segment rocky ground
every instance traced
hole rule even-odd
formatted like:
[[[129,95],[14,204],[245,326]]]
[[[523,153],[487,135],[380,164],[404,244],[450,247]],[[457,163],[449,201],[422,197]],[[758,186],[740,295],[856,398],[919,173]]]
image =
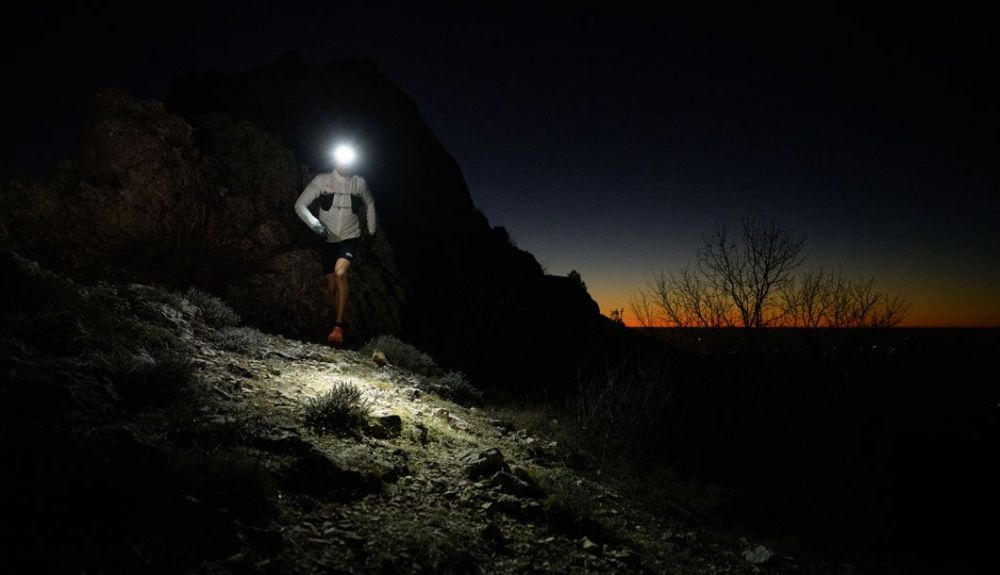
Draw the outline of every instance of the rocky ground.
[[[621,481],[589,465],[587,454],[517,426],[508,409],[463,405],[444,399],[438,378],[393,365],[380,353],[340,350],[266,334],[238,325],[220,301],[196,292],[181,294],[138,284],[80,286],[9,253],[2,264],[15,294],[3,307],[3,455],[15,477],[4,507],[6,540],[17,542],[9,561],[81,572],[329,573],[747,573],[837,572],[836,568],[800,560],[727,529],[691,520],[690,516],[655,514],[637,498],[623,494]],[[359,427],[335,431],[304,424],[311,402],[344,381],[359,389],[369,414]]]

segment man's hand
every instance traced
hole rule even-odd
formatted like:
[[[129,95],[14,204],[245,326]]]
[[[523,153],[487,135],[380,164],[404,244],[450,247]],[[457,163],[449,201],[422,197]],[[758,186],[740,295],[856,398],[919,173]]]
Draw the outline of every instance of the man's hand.
[[[326,227],[321,223],[317,223],[311,226],[312,231],[324,239],[328,239],[328,233]]]

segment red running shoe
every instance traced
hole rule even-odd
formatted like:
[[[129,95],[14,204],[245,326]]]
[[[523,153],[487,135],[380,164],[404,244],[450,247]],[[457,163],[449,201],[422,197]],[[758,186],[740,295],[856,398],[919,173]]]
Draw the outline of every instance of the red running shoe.
[[[343,330],[341,326],[335,326],[328,336],[328,342],[334,345],[339,345],[343,344],[344,339],[343,334]]]

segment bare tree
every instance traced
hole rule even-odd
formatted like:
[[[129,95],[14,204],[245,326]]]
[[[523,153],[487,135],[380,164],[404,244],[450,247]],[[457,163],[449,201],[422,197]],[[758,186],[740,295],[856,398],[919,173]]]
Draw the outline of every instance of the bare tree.
[[[802,273],[781,291],[782,304],[787,310],[785,325],[793,327],[882,328],[898,325],[905,317],[909,309],[909,303],[899,295],[891,295],[874,289],[874,278],[863,278],[853,281],[834,276],[821,269]]]
[[[910,308],[910,303],[899,294],[891,295],[885,294],[881,294],[881,298],[868,322],[868,327],[884,328],[889,327],[894,327],[901,323],[908,313]]]
[[[648,293],[641,289],[640,292],[629,297],[629,306],[638,323],[643,327],[648,328],[661,326],[663,322],[660,322],[653,304],[652,299]]]
[[[815,271],[810,270],[799,274],[794,280],[784,285],[781,291],[781,300],[786,312],[786,320],[785,324],[791,327],[819,327],[828,323],[833,304],[833,291],[830,287],[835,284],[833,278],[822,269]]]
[[[678,275],[662,273],[647,279],[646,284],[639,294],[630,300],[633,312],[644,326],[703,327],[727,327],[733,325],[733,308],[726,294],[708,284],[698,273],[691,270],[690,266],[686,266]]]
[[[821,269],[793,274],[803,262],[802,252],[806,238],[805,234],[797,234],[774,221],[764,222],[755,218],[745,218],[737,232],[730,231],[725,224],[720,224],[714,233],[705,237],[696,252],[696,267],[687,266],[677,274],[661,272],[648,279],[637,295],[630,298],[630,306],[639,323],[646,327],[664,326],[687,327],[730,327],[759,328],[773,326],[804,327],[891,327],[899,324],[908,312],[909,303],[898,295],[893,296],[874,290],[874,279],[845,280]]]
[[[696,254],[700,275],[710,287],[727,295],[738,312],[741,325],[746,328],[757,328],[772,325],[784,317],[785,311],[779,303],[778,293],[792,280],[792,271],[802,263],[801,252],[806,240],[806,234],[796,234],[774,221],[766,222],[756,218],[745,218],[737,232],[730,232],[725,224],[720,224],[712,235],[706,236]]]
[[[909,303],[899,295],[893,296],[874,290],[874,278],[862,278],[855,281],[850,281],[841,279],[831,282],[829,289],[831,305],[828,324],[833,327],[866,328],[877,328],[892,327],[899,324],[905,317],[909,309]]]

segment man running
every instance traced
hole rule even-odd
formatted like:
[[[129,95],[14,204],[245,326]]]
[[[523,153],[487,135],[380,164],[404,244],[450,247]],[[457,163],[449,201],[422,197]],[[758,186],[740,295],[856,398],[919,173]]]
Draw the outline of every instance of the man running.
[[[334,153],[335,170],[317,175],[302,192],[295,203],[296,213],[315,233],[325,239],[321,252],[324,272],[331,301],[336,313],[336,322],[327,340],[335,346],[342,345],[344,340],[344,316],[348,294],[348,269],[355,256],[361,234],[359,218],[352,208],[352,199],[356,197],[367,207],[367,223],[369,234],[374,235],[376,230],[376,215],[373,197],[364,178],[350,172],[356,155],[350,146],[338,146]],[[317,219],[308,208],[316,199],[320,199],[320,208]]]

